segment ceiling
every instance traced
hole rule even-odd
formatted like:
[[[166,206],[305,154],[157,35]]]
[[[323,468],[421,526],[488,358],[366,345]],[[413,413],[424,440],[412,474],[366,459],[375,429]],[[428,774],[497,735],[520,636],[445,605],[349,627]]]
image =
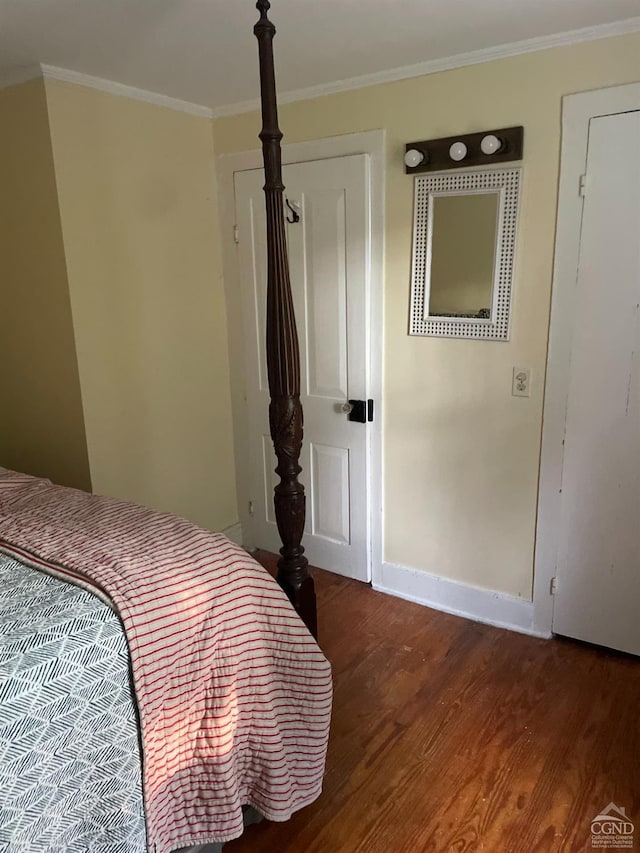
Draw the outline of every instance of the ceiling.
[[[233,104],[254,100],[258,94],[257,47],[251,30],[258,17],[252,0],[31,0],[0,0],[0,80],[11,70],[45,63],[220,110]],[[278,29],[275,47],[279,94],[440,59],[518,41],[640,17],[640,0],[407,0],[272,0],[271,17]]]

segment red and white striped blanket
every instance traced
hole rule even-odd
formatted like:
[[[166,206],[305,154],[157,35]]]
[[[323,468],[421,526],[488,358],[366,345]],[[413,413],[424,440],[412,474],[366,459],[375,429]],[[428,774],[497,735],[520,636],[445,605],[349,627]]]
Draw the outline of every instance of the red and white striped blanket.
[[[268,573],[238,546],[173,515],[55,485],[46,480],[0,470],[0,548],[21,560],[102,592],[113,602],[123,622],[130,651],[142,733],[145,804],[149,849],[163,853],[188,845],[233,839],[243,833],[242,804],[250,804],[270,820],[285,821],[296,810],[314,801],[321,791],[329,729],[332,691],[330,666],[287,599]]]

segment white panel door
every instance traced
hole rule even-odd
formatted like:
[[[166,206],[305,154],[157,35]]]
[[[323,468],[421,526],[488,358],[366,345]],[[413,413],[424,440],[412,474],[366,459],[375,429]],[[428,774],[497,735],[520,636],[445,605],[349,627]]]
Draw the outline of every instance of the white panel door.
[[[590,123],[586,186],[576,291],[562,486],[561,528],[557,570],[558,585],[554,609],[553,630],[557,633],[640,655],[640,148],[640,111],[594,118]]]
[[[285,196],[300,218],[286,226],[293,293],[301,355],[301,397],[304,413],[304,440],[300,463],[307,499],[304,545],[310,564],[362,580],[370,580],[368,460],[369,426],[350,421],[341,408],[348,399],[367,399],[368,345],[368,281],[370,258],[370,204],[368,155],[363,154],[284,166]],[[254,541],[260,547],[277,551],[280,546],[273,509],[276,461],[268,429],[268,392],[265,345],[266,275],[266,236],[262,169],[235,173],[234,177],[246,338],[248,405],[250,428]],[[295,218],[288,206],[285,211],[289,220]]]

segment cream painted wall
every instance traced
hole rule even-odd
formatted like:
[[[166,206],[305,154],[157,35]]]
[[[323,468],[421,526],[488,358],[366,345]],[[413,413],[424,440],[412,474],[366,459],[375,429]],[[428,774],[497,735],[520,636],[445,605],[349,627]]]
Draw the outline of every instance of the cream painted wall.
[[[91,487],[72,320],[44,86],[42,80],[36,80],[0,90],[0,304],[0,464],[36,475],[46,476],[60,483],[86,489]]]
[[[210,120],[63,82],[47,80],[46,89],[77,348],[93,490],[179,513],[206,527],[220,530],[237,522],[225,306],[221,267]]]
[[[559,161],[561,97],[565,94],[640,80],[640,34],[570,46],[282,106],[280,115],[286,143],[385,127],[388,147],[386,215],[385,306],[384,454],[385,560],[529,599],[531,595],[544,376],[547,342]],[[408,337],[407,333],[411,246],[412,180],[403,173],[402,158],[405,142],[518,124],[525,125],[524,175],[510,343]],[[215,120],[214,133],[217,154],[256,148],[259,120],[256,112]],[[512,366],[532,368],[532,397],[511,397]]]

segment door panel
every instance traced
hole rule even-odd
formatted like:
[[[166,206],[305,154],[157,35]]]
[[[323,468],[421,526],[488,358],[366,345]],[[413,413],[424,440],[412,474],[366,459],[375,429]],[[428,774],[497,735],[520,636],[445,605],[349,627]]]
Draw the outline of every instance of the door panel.
[[[587,171],[587,190],[584,204],[579,266],[577,278],[562,487],[561,530],[558,557],[558,588],[555,602],[553,628],[555,632],[640,655],[640,621],[637,616],[640,590],[640,112],[593,118],[590,124]]]
[[[300,222],[287,224],[287,241],[301,357],[301,399],[304,411],[304,441],[300,461],[307,500],[304,546],[311,564],[360,579],[369,580],[368,425],[350,422],[340,406],[349,398],[366,398],[368,358],[367,345],[369,255],[370,251],[368,155],[357,155],[286,166],[283,171],[286,197],[300,213]],[[254,519],[253,539],[258,546],[274,550],[280,548],[272,504],[276,461],[269,436],[264,322],[266,301],[266,244],[262,169],[235,174],[236,207],[247,348],[247,378]]]
[[[342,544],[350,544],[349,503],[349,452],[348,448],[331,447],[315,443],[310,445],[311,457],[311,483],[311,519],[313,535]]]
[[[292,272],[301,276],[304,283],[307,311],[306,352],[307,396],[334,398],[347,398],[347,348],[348,342],[346,300],[347,279],[345,266],[346,250],[345,205],[345,189],[306,191],[302,189],[303,215],[302,223],[304,244],[300,247],[294,239],[290,249]]]

